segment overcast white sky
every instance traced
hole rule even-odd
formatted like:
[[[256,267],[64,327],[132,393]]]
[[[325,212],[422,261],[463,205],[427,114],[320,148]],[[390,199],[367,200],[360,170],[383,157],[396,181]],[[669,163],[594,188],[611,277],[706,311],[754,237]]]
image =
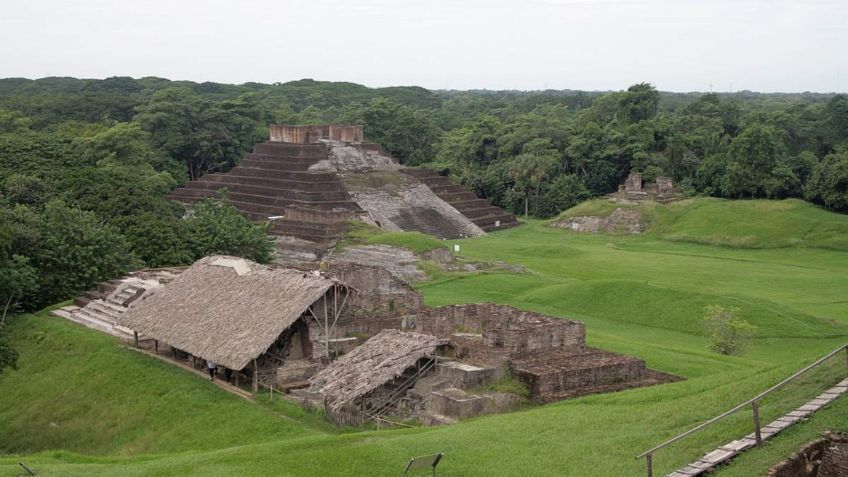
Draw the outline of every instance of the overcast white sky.
[[[0,77],[74,76],[87,78],[160,76],[165,78],[240,83],[251,81],[270,83],[306,78],[360,83],[369,86],[418,85],[433,89],[556,89],[617,90],[645,80],[666,91],[752,90],[761,91],[845,91],[848,87],[848,0],[479,0],[469,1],[429,0],[275,0],[1,0],[0,5]]]

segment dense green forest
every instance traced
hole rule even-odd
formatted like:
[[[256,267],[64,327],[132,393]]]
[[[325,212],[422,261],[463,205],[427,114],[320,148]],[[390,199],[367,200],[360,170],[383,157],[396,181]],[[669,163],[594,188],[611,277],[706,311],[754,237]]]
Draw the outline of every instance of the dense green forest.
[[[41,308],[134,268],[180,265],[212,252],[235,253],[261,261],[269,260],[271,248],[262,228],[249,223],[222,199],[209,199],[184,220],[182,208],[163,199],[172,187],[206,173],[230,169],[253,144],[265,139],[268,123],[363,123],[367,139],[377,142],[405,164],[435,168],[513,212],[549,217],[588,198],[611,192],[631,171],[640,171],[648,181],[659,175],[671,175],[687,193],[734,198],[802,198],[837,211],[848,212],[848,99],[842,95],[736,93],[732,94],[662,93],[646,82],[619,92],[543,91],[430,91],[417,87],[367,88],[361,85],[303,80],[288,83],[235,85],[118,77],[101,80],[62,78],[0,79],[0,293],[3,321],[8,313]],[[0,367],[14,361],[14,353],[0,339]]]

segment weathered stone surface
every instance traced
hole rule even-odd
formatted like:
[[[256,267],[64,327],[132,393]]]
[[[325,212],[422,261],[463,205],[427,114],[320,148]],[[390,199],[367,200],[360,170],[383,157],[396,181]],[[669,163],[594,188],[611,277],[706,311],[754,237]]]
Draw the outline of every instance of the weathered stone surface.
[[[497,374],[497,370],[493,368],[486,368],[455,361],[440,363],[436,366],[436,371],[437,375],[442,376],[448,379],[454,388],[466,389],[484,385],[494,380]]]
[[[843,477],[848,476],[848,443],[843,442],[833,443],[825,448],[821,463],[817,477]]]
[[[614,212],[608,217],[588,216],[582,216],[567,218],[560,221],[553,222],[551,226],[582,232],[598,233],[601,232],[609,233],[613,232],[637,234],[642,233],[644,229],[641,219],[641,214],[636,210],[632,210],[620,208],[616,208]]]
[[[529,358],[513,360],[510,365],[512,374],[529,388],[531,399],[535,401],[547,401],[552,397],[569,390],[607,386],[617,383],[642,380],[646,375],[647,370],[644,361],[631,357],[595,350],[588,350],[582,353],[548,352]]]
[[[346,262],[383,267],[396,277],[408,283],[414,283],[426,279],[426,274],[417,268],[417,259],[410,249],[381,244],[367,245],[347,247],[340,251],[333,254],[330,258],[330,263]]]
[[[356,290],[348,298],[342,312],[342,316],[346,321],[355,317],[370,316],[390,316],[399,324],[403,315],[416,312],[423,306],[423,299],[421,295],[402,280],[396,277],[387,269],[379,266],[341,261],[331,261],[327,267],[327,273],[332,277],[337,279]]]
[[[492,393],[470,394],[456,388],[450,388],[432,392],[428,409],[432,413],[447,416],[454,419],[462,419],[482,415],[508,411],[514,409],[520,404],[520,400],[517,396],[505,393]]]
[[[377,185],[371,178],[361,179],[350,173],[345,178],[345,183],[354,201],[367,212],[372,220],[385,230],[394,231],[417,231],[441,238],[476,237],[486,235],[484,231],[456,209],[433,193],[429,187],[396,173],[390,182]]]
[[[327,159],[311,166],[309,170],[319,170],[330,169],[342,172],[360,172],[372,170],[397,170],[403,167],[390,156],[377,149],[365,148],[361,145],[342,143],[334,141],[327,141],[329,152]]]
[[[314,374],[321,367],[311,360],[303,359],[298,360],[287,360],[284,365],[276,369],[275,385],[280,389],[287,390],[292,388],[292,386],[301,387],[305,387],[307,383],[308,378]]]

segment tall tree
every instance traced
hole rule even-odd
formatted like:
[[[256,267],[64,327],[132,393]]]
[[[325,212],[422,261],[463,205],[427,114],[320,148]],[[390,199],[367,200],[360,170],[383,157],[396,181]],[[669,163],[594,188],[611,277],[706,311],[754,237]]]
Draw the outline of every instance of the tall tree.
[[[530,154],[521,154],[512,163],[509,169],[509,177],[514,181],[516,190],[520,191],[523,196],[525,217],[529,216],[529,198],[531,193],[538,192],[542,182],[556,165],[556,160],[548,156],[541,156]]]

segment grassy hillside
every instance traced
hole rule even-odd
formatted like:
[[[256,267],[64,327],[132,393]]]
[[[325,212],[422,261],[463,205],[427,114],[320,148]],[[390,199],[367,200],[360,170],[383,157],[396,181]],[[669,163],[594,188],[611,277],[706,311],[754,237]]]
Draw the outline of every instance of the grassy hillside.
[[[653,203],[626,205],[613,203],[606,199],[588,201],[564,212],[559,218],[589,215],[606,217],[618,207],[638,210],[649,227],[648,234],[666,240],[745,248],[810,247],[848,251],[848,216],[827,211],[804,201],[793,199],[779,201],[763,200],[738,200],[734,201],[711,198],[694,198],[664,205]]]
[[[665,240],[656,235],[638,237],[577,235],[533,221],[521,227],[462,242],[462,255],[475,261],[501,260],[525,266],[528,273],[448,274],[419,286],[429,304],[494,301],[585,321],[589,345],[642,357],[651,367],[686,377],[682,382],[561,402],[508,414],[477,418],[444,428],[336,433],[293,408],[251,404],[229,396],[199,378],[126,349],[112,339],[55,318],[35,315],[12,324],[22,353],[20,370],[0,377],[0,449],[27,455],[0,457],[0,475],[18,475],[17,461],[24,460],[45,475],[398,475],[409,456],[441,451],[447,454],[439,475],[453,476],[530,475],[618,476],[643,474],[644,466],[634,455],[750,397],[848,340],[848,309],[844,298],[848,285],[848,253],[816,247],[734,248]],[[766,468],[826,428],[847,428],[848,398],[843,399],[720,472],[720,477],[762,475]],[[705,304],[739,305],[743,318],[759,326],[759,334],[746,356],[729,358],[711,353],[700,325]],[[656,454],[656,473],[660,475],[721,444],[750,431],[750,414],[741,414]],[[763,401],[763,421],[772,419],[809,399],[846,374],[843,355],[825,368]]]
[[[292,417],[275,415],[279,410],[250,404],[182,370],[127,349],[116,339],[41,313],[12,321],[12,333],[21,354],[20,369],[0,378],[0,451],[15,452],[61,449],[89,454],[127,455],[209,449],[261,442],[271,439],[286,439],[316,435],[330,429],[314,416],[306,416],[296,405],[284,410]]]

